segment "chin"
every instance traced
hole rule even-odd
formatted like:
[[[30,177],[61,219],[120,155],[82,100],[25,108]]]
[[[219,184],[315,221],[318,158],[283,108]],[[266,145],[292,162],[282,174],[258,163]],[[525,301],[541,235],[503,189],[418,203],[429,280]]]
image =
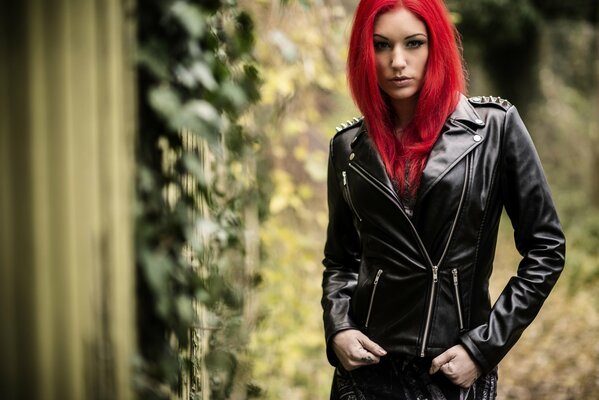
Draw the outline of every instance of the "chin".
[[[411,90],[412,91],[407,91],[399,93],[397,92],[386,92],[388,98],[392,101],[404,101],[417,98],[417,91]]]

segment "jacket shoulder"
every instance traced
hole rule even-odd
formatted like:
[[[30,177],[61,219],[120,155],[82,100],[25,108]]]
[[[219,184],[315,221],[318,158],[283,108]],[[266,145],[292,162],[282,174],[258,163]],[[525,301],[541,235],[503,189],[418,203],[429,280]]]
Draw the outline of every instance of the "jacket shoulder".
[[[339,136],[343,134],[361,126],[362,120],[363,122],[363,117],[361,116],[359,117],[355,117],[340,124],[335,128],[336,132],[333,138],[334,139]]]
[[[342,123],[336,127],[336,132],[331,140],[330,144],[331,156],[333,153],[334,149],[338,152],[346,152],[350,151],[351,145],[352,143],[357,137],[363,122],[363,117],[355,117],[352,119]]]
[[[492,107],[501,109],[506,112],[512,105],[509,101],[500,97],[490,96],[475,96],[467,99],[472,105],[480,107]]]

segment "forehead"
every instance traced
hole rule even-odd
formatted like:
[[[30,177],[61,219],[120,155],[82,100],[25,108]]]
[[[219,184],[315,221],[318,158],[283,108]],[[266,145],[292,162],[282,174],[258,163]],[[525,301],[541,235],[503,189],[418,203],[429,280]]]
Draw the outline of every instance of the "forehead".
[[[427,31],[426,26],[417,16],[405,8],[393,8],[385,12],[378,15],[375,21],[374,28],[374,33],[381,34],[385,36],[403,36],[412,35],[418,33],[426,34]]]

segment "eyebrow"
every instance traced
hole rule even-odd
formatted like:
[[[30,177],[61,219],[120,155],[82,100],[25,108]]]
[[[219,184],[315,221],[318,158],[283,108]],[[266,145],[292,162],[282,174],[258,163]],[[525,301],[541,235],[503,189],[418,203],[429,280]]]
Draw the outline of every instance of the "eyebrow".
[[[421,33],[417,33],[405,37],[404,40],[410,39],[415,37],[418,36],[422,36],[426,38],[428,37],[425,34]],[[376,33],[375,32],[373,36],[377,36],[385,40],[390,41],[390,39],[389,39],[383,35]]]

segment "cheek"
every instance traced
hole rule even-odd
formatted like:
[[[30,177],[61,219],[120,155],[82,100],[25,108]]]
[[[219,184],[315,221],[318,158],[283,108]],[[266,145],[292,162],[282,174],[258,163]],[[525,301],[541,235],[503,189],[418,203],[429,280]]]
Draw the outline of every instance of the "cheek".
[[[384,64],[380,58],[381,57],[377,57],[376,59],[375,57],[375,65],[377,80],[380,85],[380,83],[385,74],[384,71],[385,69]]]

